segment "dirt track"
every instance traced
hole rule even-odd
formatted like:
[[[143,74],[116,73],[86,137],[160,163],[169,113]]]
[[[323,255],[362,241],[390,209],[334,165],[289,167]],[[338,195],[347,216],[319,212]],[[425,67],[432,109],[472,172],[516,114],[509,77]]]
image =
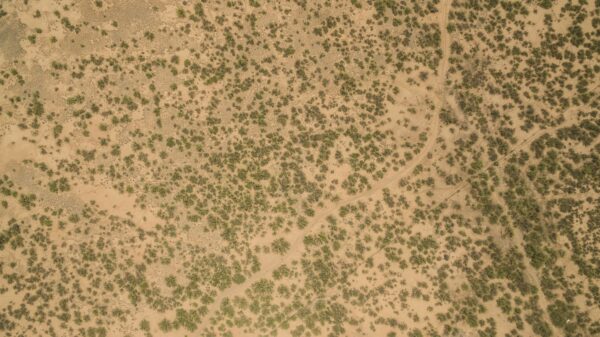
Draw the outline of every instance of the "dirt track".
[[[215,302],[208,308],[209,312],[217,310],[223,299],[241,296],[249,286],[271,274],[280,266],[295,260],[300,260],[304,253],[304,237],[312,232],[318,231],[327,217],[335,215],[341,207],[363,200],[381,193],[384,188],[398,189],[398,183],[401,179],[409,177],[415,168],[426,160],[428,155],[433,152],[440,129],[440,121],[439,117],[441,110],[446,105],[445,98],[446,93],[445,80],[449,65],[449,57],[450,49],[449,34],[445,28],[447,24],[448,16],[452,0],[446,0],[441,3],[439,14],[439,24],[441,31],[442,58],[439,63],[436,80],[437,86],[433,93],[420,88],[410,88],[415,92],[435,102],[435,109],[432,113],[432,118],[426,142],[417,155],[401,169],[388,175],[371,186],[371,188],[361,193],[347,197],[317,211],[314,217],[310,220],[310,224],[302,230],[298,230],[293,234],[296,238],[291,244],[287,254],[280,256],[267,255],[263,259],[261,271],[254,274],[239,285],[234,285],[221,293],[215,298]]]

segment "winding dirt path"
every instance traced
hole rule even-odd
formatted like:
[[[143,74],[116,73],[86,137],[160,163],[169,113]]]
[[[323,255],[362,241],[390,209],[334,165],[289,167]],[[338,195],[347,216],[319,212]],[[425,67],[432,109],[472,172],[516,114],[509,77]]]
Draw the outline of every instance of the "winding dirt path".
[[[386,187],[397,187],[397,182],[413,173],[415,168],[426,160],[428,154],[434,149],[437,138],[440,132],[440,124],[439,115],[442,108],[446,103],[446,77],[449,65],[449,58],[450,46],[449,35],[446,29],[451,0],[442,1],[438,19],[441,30],[441,40],[442,58],[439,63],[437,71],[437,86],[433,93],[420,88],[409,88],[409,90],[425,95],[434,102],[436,108],[432,112],[432,118],[426,143],[415,157],[401,169],[374,183],[371,188],[361,193],[347,197],[320,209],[314,217],[310,220],[311,224],[305,228],[294,233],[296,238],[291,244],[287,254],[280,256],[270,255],[263,257],[261,270],[250,277],[241,284],[233,286],[218,294],[208,309],[209,315],[217,310],[224,299],[242,295],[252,284],[264,278],[269,278],[272,272],[287,262],[301,259],[304,252],[303,240],[306,235],[320,227],[328,216],[336,214],[340,207],[368,198],[379,193]]]

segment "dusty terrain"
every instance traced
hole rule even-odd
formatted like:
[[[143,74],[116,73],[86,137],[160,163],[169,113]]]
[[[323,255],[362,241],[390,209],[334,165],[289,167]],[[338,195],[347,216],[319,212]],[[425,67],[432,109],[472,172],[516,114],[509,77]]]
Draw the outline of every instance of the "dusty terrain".
[[[599,88],[600,3],[587,1],[461,1],[457,0],[371,1],[222,1],[110,0],[40,1],[1,1],[0,7],[0,336],[296,336],[482,336],[600,336],[600,143]]]

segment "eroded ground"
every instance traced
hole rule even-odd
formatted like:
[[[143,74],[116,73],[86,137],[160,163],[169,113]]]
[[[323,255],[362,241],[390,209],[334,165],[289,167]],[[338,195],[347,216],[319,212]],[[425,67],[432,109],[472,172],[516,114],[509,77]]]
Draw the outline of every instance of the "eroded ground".
[[[600,63],[600,4],[596,1],[466,1],[455,0],[243,1],[90,0],[0,2],[0,336],[412,336],[600,336],[600,121],[598,100]]]

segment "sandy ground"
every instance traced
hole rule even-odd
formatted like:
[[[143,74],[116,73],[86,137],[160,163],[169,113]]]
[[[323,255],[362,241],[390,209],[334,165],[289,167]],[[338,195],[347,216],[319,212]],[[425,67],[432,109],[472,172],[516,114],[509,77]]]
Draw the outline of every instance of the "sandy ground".
[[[563,0],[546,9],[544,4],[481,4],[452,0],[399,2],[238,2],[100,1],[50,2],[29,0],[2,2],[0,13],[0,335],[13,336],[489,336],[594,336],[599,334],[597,235],[598,184],[596,176],[598,143],[597,53],[591,49],[598,9],[591,3],[569,8]],[[569,52],[552,34],[558,34],[579,52]]]

